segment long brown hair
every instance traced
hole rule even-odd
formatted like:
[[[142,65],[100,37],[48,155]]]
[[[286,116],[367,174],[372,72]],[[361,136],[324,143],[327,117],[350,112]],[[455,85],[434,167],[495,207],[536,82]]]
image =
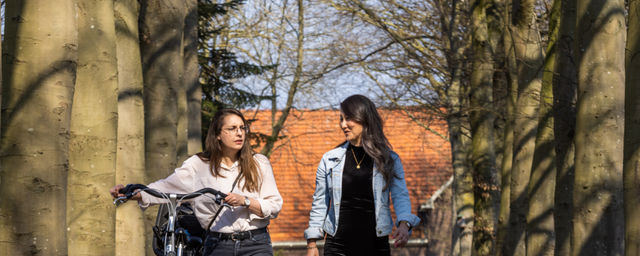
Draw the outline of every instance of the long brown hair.
[[[391,183],[393,178],[396,177],[393,170],[394,162],[391,156],[391,146],[383,131],[383,122],[373,102],[365,96],[356,94],[348,97],[340,103],[340,108],[345,118],[354,121],[363,126],[361,137],[361,142],[365,151],[373,160],[379,171],[383,176],[386,183],[384,189],[385,191]]]
[[[259,190],[260,180],[257,164],[253,157],[254,152],[251,147],[249,139],[250,130],[247,122],[243,115],[240,111],[233,109],[221,109],[216,112],[211,121],[205,141],[205,151],[197,154],[201,160],[209,162],[209,167],[211,172],[214,177],[224,177],[219,171],[222,160],[222,147],[221,142],[216,138],[221,135],[224,118],[229,115],[235,115],[241,118],[245,127],[245,132],[244,141],[241,149],[238,153],[238,158],[240,169],[240,179],[244,179],[244,190],[250,192],[255,192]]]

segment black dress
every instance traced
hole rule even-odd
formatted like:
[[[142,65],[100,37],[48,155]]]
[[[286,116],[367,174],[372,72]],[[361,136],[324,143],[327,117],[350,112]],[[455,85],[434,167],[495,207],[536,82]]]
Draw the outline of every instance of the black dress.
[[[355,255],[390,255],[390,247],[388,241],[388,236],[380,237],[376,237],[376,224],[372,185],[373,159],[367,155],[362,147],[355,147],[350,144],[347,149],[345,164],[342,177],[342,193],[337,231],[335,236],[327,236],[324,249],[324,255],[346,255],[350,256]],[[358,170],[356,160],[361,165]]]

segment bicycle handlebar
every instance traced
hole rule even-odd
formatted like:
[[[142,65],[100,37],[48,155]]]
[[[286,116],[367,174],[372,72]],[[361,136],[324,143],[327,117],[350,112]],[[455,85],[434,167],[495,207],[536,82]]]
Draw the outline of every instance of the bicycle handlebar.
[[[126,195],[123,197],[119,197],[114,200],[114,204],[117,206],[125,202],[141,190],[155,197],[168,199],[170,194],[174,194],[175,193],[165,193],[149,188],[145,185],[141,184],[128,184],[127,186],[119,190],[119,193]],[[187,199],[191,199],[205,194],[206,193],[212,194],[214,197],[214,201],[219,204],[222,204],[222,200],[228,195],[217,190],[210,188],[204,188],[194,192],[186,194],[175,194],[176,198],[178,198],[181,200]]]

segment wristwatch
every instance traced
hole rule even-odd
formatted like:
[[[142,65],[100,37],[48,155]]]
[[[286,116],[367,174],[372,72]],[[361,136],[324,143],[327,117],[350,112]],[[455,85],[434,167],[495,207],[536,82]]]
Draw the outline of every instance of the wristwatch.
[[[412,226],[408,221],[403,221],[405,220],[401,221],[400,220],[399,225],[403,223],[405,223],[407,226],[409,231],[412,230],[413,227]]]
[[[248,208],[250,205],[250,199],[246,196],[245,195],[244,206]]]

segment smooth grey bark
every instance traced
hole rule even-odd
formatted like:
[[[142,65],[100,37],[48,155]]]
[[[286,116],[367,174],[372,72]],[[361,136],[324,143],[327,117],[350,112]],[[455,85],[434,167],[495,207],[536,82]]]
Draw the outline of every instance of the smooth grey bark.
[[[577,78],[577,74],[574,44],[575,40],[574,35],[576,20],[575,0],[562,0],[558,40],[557,41],[557,64],[555,68],[553,84],[553,103],[556,162],[556,181],[554,207],[554,227],[556,236],[555,249],[555,255],[569,255],[571,251],[570,235],[572,228],[572,220],[575,148],[574,139],[575,133]]]
[[[4,38],[2,48],[2,69],[3,83],[0,146],[0,255],[67,255],[66,195],[68,166],[68,141],[70,134],[70,118],[77,63],[77,37],[76,0],[47,1],[6,1]]]
[[[114,6],[116,33],[116,43],[118,79],[118,122],[115,184],[144,183],[145,173],[145,158],[143,88],[142,68],[138,36],[138,15],[140,7],[137,0],[116,0]],[[136,203],[130,203],[119,206],[116,210],[116,216],[115,255],[125,255],[140,256],[145,255],[145,235],[147,231],[144,227],[143,214]]]
[[[505,5],[502,16],[505,29],[503,34],[504,60],[504,66],[508,85],[507,88],[505,110],[505,124],[503,138],[503,155],[500,172],[501,184],[501,194],[499,220],[496,245],[496,255],[509,255],[505,250],[505,244],[508,234],[510,211],[510,203],[511,175],[513,163],[514,129],[514,124],[515,108],[517,100],[518,80],[516,59],[512,33],[510,27],[511,9],[511,5]]]
[[[510,190],[510,209],[509,234],[505,243],[506,255],[526,255],[526,217],[528,209],[527,187],[529,182],[533,158],[538,119],[539,92],[541,85],[543,58],[540,37],[535,19],[534,0],[513,0],[512,5],[512,12],[511,27],[518,73],[518,92],[514,118],[514,140]]]
[[[183,69],[182,48],[184,13],[184,2],[169,0],[142,0],[141,4],[139,33],[144,87],[143,87],[145,134],[145,183],[149,183],[165,177],[174,170],[177,164],[178,156],[178,91],[183,87],[181,78]],[[155,216],[155,211],[151,209],[145,212],[147,221],[145,230],[151,230]],[[147,254],[152,254],[151,245],[152,234],[147,233]]]
[[[640,72],[640,61],[637,57],[640,52],[640,42],[638,36],[640,33],[640,19],[639,15],[640,7],[640,1],[636,0],[629,0],[629,21],[626,58],[625,112],[624,147],[624,204],[625,228],[625,255],[629,256],[634,255],[640,255],[640,195],[640,149]]]
[[[526,245],[527,255],[554,255],[555,240],[554,223],[554,203],[556,176],[555,152],[554,122],[552,109],[553,103],[553,73],[555,69],[559,15],[560,11],[560,0],[555,0],[550,14],[549,29],[550,33],[544,61],[542,83],[540,94],[537,131],[530,180],[527,188],[529,201],[527,217],[526,238]]]
[[[572,251],[570,255],[623,255],[624,248],[623,182],[624,109],[625,61],[625,46],[626,32],[623,0],[577,0],[576,54],[578,58],[578,84],[575,147],[575,182],[573,197],[573,228],[571,236]]]
[[[99,193],[112,187],[115,175],[117,118],[117,85],[118,87],[113,0],[78,0],[78,65],[71,117],[69,147],[69,168],[67,187],[67,207],[68,255],[114,254],[115,208],[107,202],[112,199],[108,193]]]
[[[487,9],[493,3],[486,0],[478,0],[471,3],[473,35],[471,45],[473,60],[469,94],[471,107],[470,118],[472,140],[471,147],[471,160],[473,173],[474,191],[474,217],[473,248],[472,255],[489,255],[494,252],[499,210],[499,198],[498,179],[495,160],[494,132],[493,93],[492,89],[494,68],[491,53],[491,29],[490,24],[494,18],[487,14]]]
[[[188,108],[187,109],[188,131],[187,136],[188,140],[187,151],[187,155],[192,155],[202,151],[202,119],[201,115],[202,93],[202,88],[199,82],[198,49],[198,10],[197,5],[198,1],[194,0],[187,1],[186,14],[184,26],[184,45],[183,49],[184,63],[184,74],[183,79],[186,90]]]

